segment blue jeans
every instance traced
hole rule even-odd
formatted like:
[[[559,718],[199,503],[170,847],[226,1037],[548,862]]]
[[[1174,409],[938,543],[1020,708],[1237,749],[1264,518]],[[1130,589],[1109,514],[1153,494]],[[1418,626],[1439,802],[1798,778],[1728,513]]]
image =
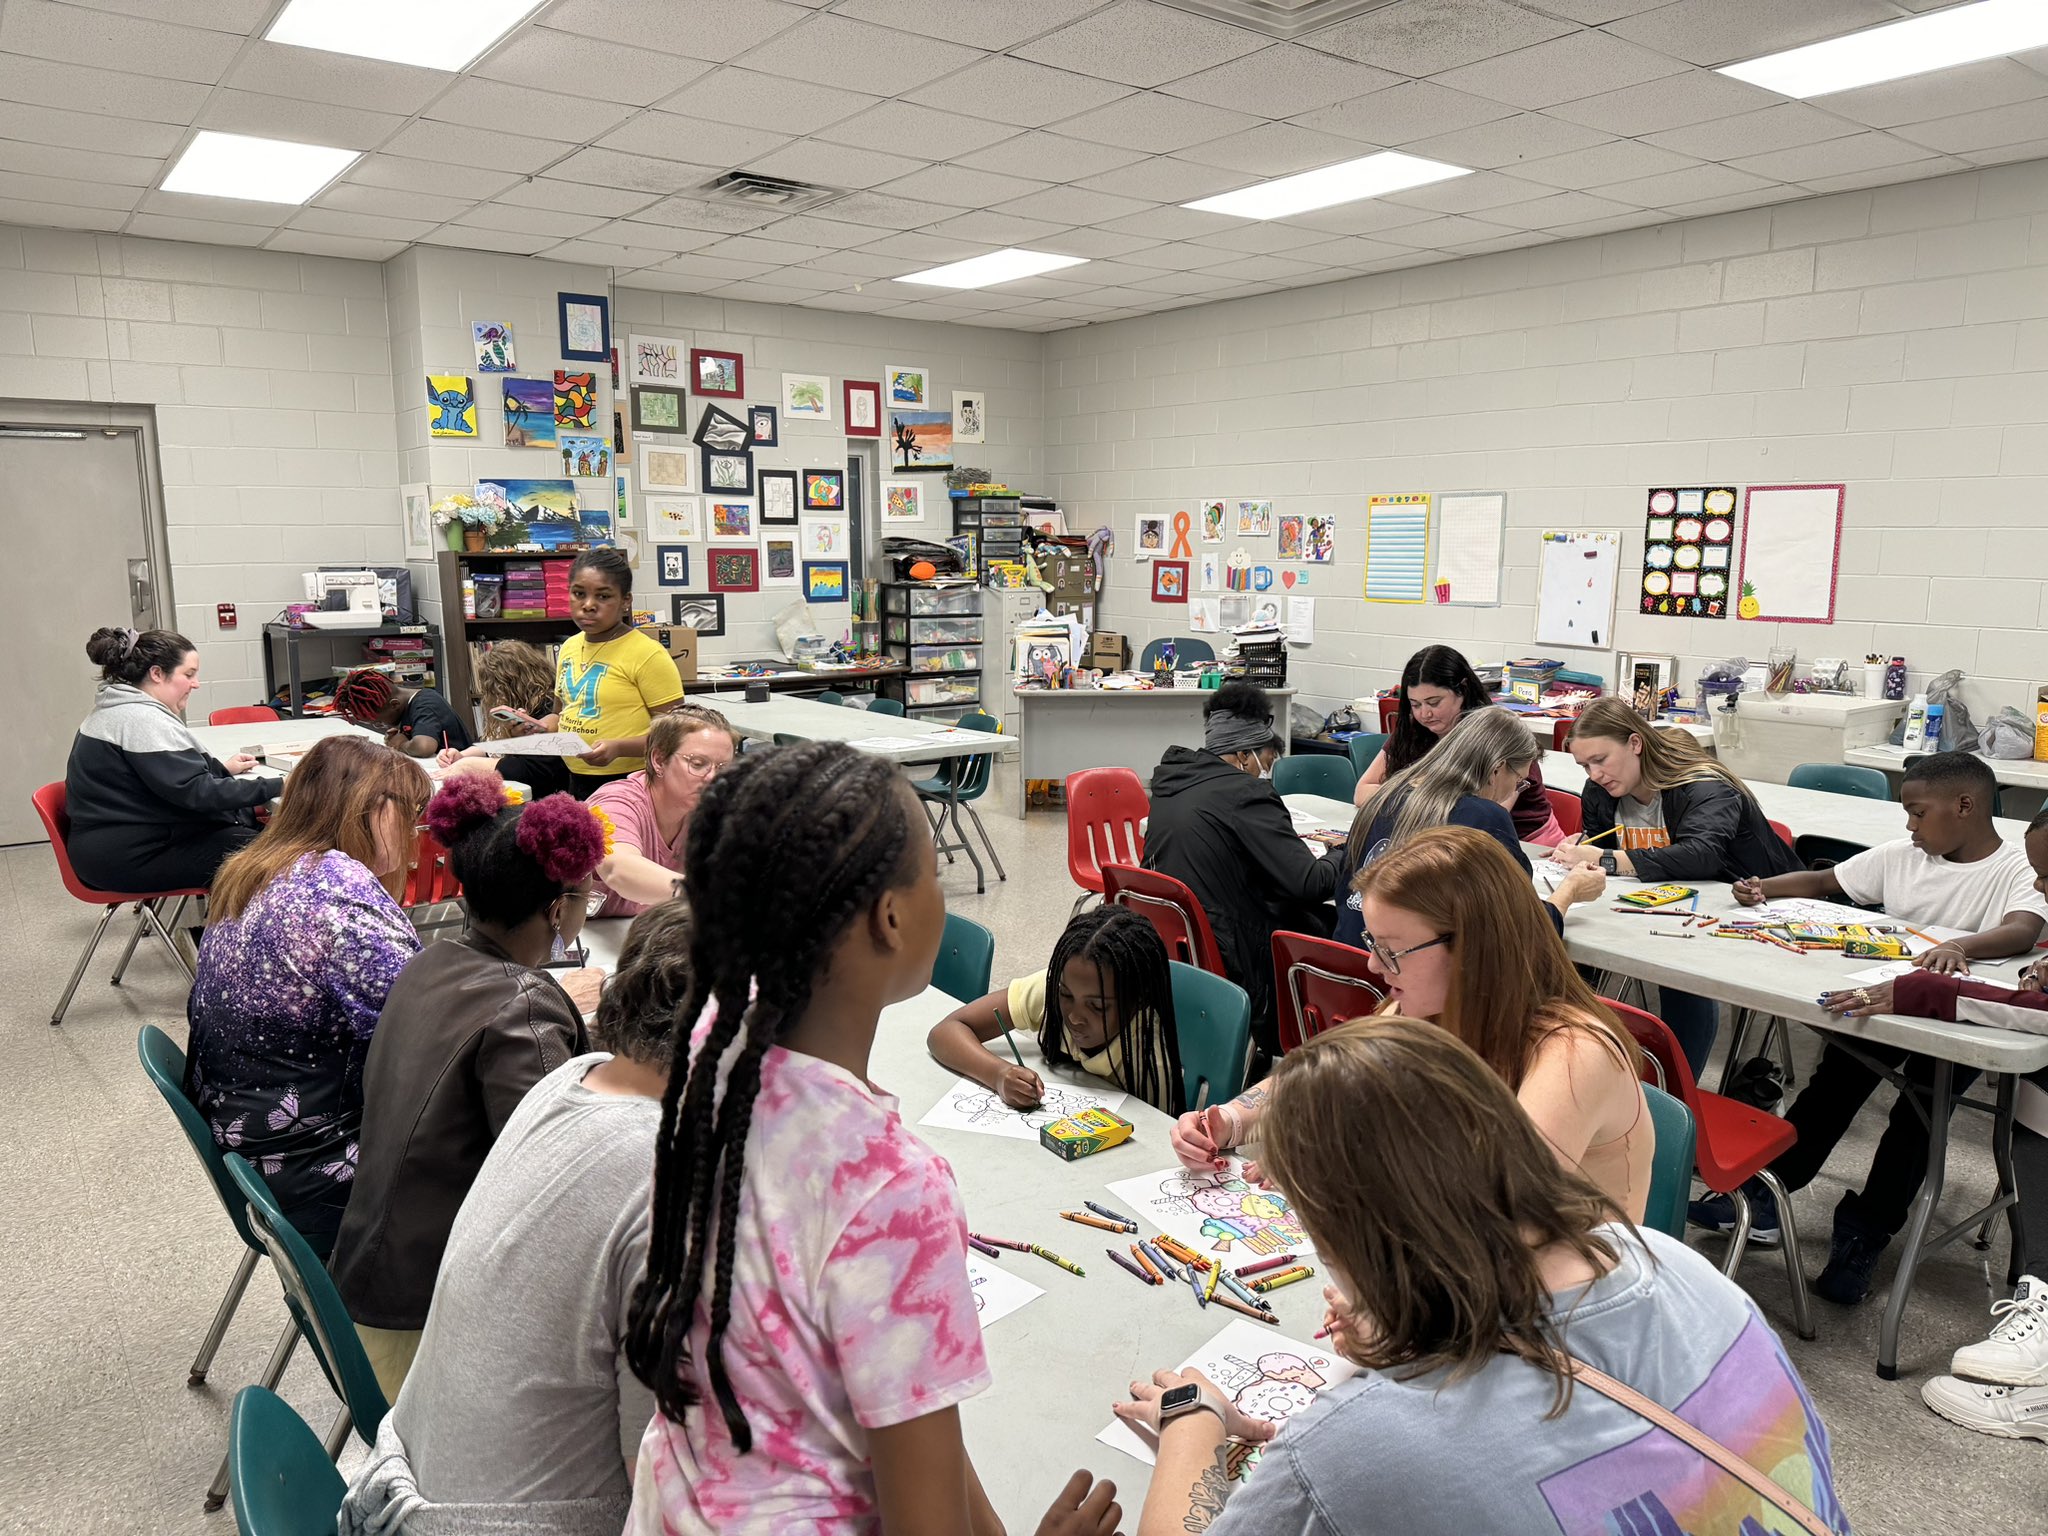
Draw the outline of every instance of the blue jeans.
[[[1711,999],[1659,986],[1659,1015],[1677,1041],[1696,1082],[1701,1079],[1719,1028],[1717,1004]]]

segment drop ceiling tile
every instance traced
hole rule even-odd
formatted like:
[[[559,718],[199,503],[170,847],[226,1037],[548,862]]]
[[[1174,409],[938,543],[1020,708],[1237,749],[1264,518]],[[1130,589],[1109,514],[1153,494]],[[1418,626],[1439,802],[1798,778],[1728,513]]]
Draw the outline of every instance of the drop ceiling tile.
[[[2038,139],[1984,150],[1960,152],[1957,158],[1971,165],[1986,166],[1998,165],[2027,160],[2048,158],[2048,139]]]
[[[1158,86],[1256,51],[1265,41],[1250,31],[1140,0],[1119,0],[1104,10],[1014,50],[1016,57],[1138,87]]]
[[[866,191],[853,193],[813,211],[813,216],[835,221],[898,230],[921,228],[965,212],[965,208],[882,192]]]
[[[342,211],[421,220],[438,223],[468,212],[473,206],[472,200],[424,193],[374,187],[344,181],[328,188],[312,206]]]
[[[647,155],[686,163],[738,167],[792,142],[789,136],[769,130],[753,128],[649,110],[641,113],[597,141],[600,147],[632,154]]]
[[[263,244],[266,250],[328,256],[382,263],[407,249],[408,242],[380,240],[319,233],[289,228],[279,231]]]
[[[1015,280],[1003,285],[1004,292],[1031,300],[1042,299],[1070,299],[1079,297],[1100,286],[1084,279],[1082,275],[1094,269],[1091,263],[1088,267],[1065,269],[1064,273]],[[1075,280],[1062,282],[1057,279],[1063,275]]]
[[[649,194],[636,190],[597,186],[574,180],[539,177],[519,182],[499,194],[495,200],[502,205],[613,217],[619,217],[644,207],[652,200]]]
[[[1465,176],[1389,195],[1375,201],[1432,212],[1466,213],[1504,204],[1526,201],[1548,194],[1553,188],[1535,181],[1492,171],[1478,171]],[[1526,173],[1526,164],[1517,164],[1517,173]]]
[[[605,224],[605,220],[594,214],[565,212],[497,203],[485,203],[455,215],[455,221],[471,227],[524,232],[564,239],[580,237]]]
[[[480,200],[497,196],[520,179],[516,174],[445,163],[431,159],[418,159],[380,152],[366,156],[347,173],[347,182]]]
[[[540,17],[538,26],[639,48],[649,48],[722,63],[807,18],[808,10],[773,0],[561,0]]]
[[[748,168],[775,177],[831,187],[863,189],[900,178],[925,164],[923,160],[814,139],[805,139],[747,161]]]
[[[775,222],[776,216],[772,211],[739,205],[707,202],[693,197],[674,195],[639,210],[635,215],[636,220],[684,228],[731,234],[754,230]]]
[[[1116,196],[1075,187],[1054,187],[1000,204],[997,211],[1029,218],[1045,219],[1071,226],[1097,225],[1150,210],[1157,205],[1151,201]]]
[[[1416,140],[1401,146],[1405,152],[1475,169],[1518,169],[1519,164],[1587,148],[1606,141],[1605,134],[1540,113],[1523,113],[1466,129]]]
[[[1152,250],[1161,244],[1157,240],[1145,237],[1090,228],[1078,228],[1043,240],[1035,247],[1056,254],[1080,256],[1090,260],[1129,255],[1143,251],[1150,262]]]
[[[1250,221],[1235,228],[1195,237],[1192,243],[1217,249],[1248,254],[1267,254],[1286,253],[1302,247],[1329,242],[1327,232],[1275,221]]]
[[[1435,210],[1384,198],[1361,200],[1292,217],[1286,222],[1303,227],[1322,230],[1334,235],[1375,235],[1428,220],[1435,216]]]
[[[587,239],[567,241],[550,247],[546,253],[551,260],[607,267],[622,272],[636,271],[642,268],[675,259],[675,253],[666,250],[624,247]]]
[[[1137,254],[1139,261],[1145,266],[1163,271],[1188,271],[1209,268],[1237,259],[1239,253],[1230,248],[1196,243],[1192,240],[1167,242],[1155,245]]]
[[[102,209],[18,198],[4,192],[5,177],[0,177],[0,220],[10,224],[32,227],[54,227],[82,230],[119,231],[131,216],[125,209]]]
[[[1949,153],[1973,152],[2048,137],[2048,91],[2034,100],[1901,127],[1896,136]]]
[[[477,76],[555,91],[568,82],[583,82],[620,101],[646,107],[684,88],[711,70],[709,63],[636,46],[628,46],[541,28],[529,28],[516,34],[472,68]]]
[[[1105,104],[1129,93],[1125,88],[1078,74],[1000,55],[920,89],[908,97],[914,103],[1025,127],[1043,126]]]
[[[1150,92],[1135,94],[1058,123],[1055,132],[1113,146],[1165,154],[1259,125],[1257,119],[1243,113]]]
[[[1409,81],[1355,100],[1298,116],[1295,120],[1299,126],[1344,137],[1374,147],[1393,147],[1512,116],[1515,110],[1501,103],[1462,93],[1427,81]]]
[[[465,127],[461,125],[416,120],[395,134],[382,148],[389,153],[436,160],[444,164],[530,174],[554,163],[576,147],[571,143],[527,137]]]
[[[77,67],[0,53],[0,99],[20,103],[55,107],[117,118],[133,118],[182,127],[189,124],[206,99],[208,87],[194,83],[154,79],[112,70]]]
[[[1086,189],[1162,202],[1183,203],[1239,187],[1247,180],[1243,173],[1223,167],[1196,164],[1174,157],[1152,156],[1113,171],[1078,181],[1077,185]]]
[[[727,168],[693,165],[593,147],[573,152],[549,167],[557,177],[585,180],[597,184],[656,194],[672,194],[694,189],[722,173]]]
[[[1355,142],[1284,123],[1269,123],[1181,150],[1179,158],[1239,170],[1256,177],[1282,176],[1360,158],[1363,148]]]
[[[635,109],[627,104],[541,90],[528,86],[464,75],[420,114],[430,119],[500,131],[539,136],[567,136],[579,141],[598,137],[633,117]]]
[[[406,119],[397,115],[223,88],[213,91],[195,125],[227,132],[361,150],[379,147],[405,125]]]
[[[252,247],[264,244],[276,233],[277,225],[251,225],[174,217],[160,214],[138,213],[129,217],[123,228],[124,233],[132,236],[208,244]]]
[[[141,212],[197,223],[218,223],[276,228],[287,223],[302,210],[294,205],[159,191],[146,191],[137,206]]]
[[[1001,50],[1055,29],[1097,7],[1103,0],[843,0],[836,14],[988,50]]]
[[[1443,73],[1436,79],[1443,85],[1529,109],[1535,109],[1640,84],[1681,72],[1685,66],[1672,59],[1600,32],[1580,31]]]
[[[765,237],[830,250],[849,248],[864,244],[874,237],[872,230],[865,227],[818,217],[810,213],[780,218],[756,231]]]
[[[680,274],[665,273],[656,268],[648,268],[632,274],[629,286],[635,290],[689,294],[700,294],[708,284],[707,280]]]
[[[1238,279],[1249,282],[1278,281],[1295,276],[1311,274],[1319,270],[1315,265],[1276,256],[1253,256],[1208,269],[1212,276]]]
[[[1401,82],[1401,76],[1293,44],[1281,43],[1162,86],[1164,93],[1235,110],[1249,110],[1268,118],[1285,118],[1362,97]]]
[[[291,227],[315,233],[351,236],[360,238],[399,241],[416,240],[437,226],[440,221],[424,221],[317,208],[301,209],[290,222]]]
[[[1219,214],[1164,206],[1111,221],[1104,227],[1115,233],[1146,236],[1159,240],[1180,240],[1229,228],[1238,221]]]
[[[1854,124],[1803,102],[1786,102],[1760,110],[1644,136],[1645,143],[1700,159],[1726,161],[1841,137],[1856,132]]]
[[[1361,236],[1353,236],[1297,248],[1291,253],[1294,260],[1312,263],[1334,269],[1350,269],[1411,254],[1413,248]]]
[[[1544,9],[1559,16],[1588,25],[1600,25],[1667,4],[1670,0],[1543,0]]]
[[[200,27],[240,36],[246,35],[267,18],[273,7],[272,0],[65,0],[70,5],[184,26]]]
[[[955,160],[1016,134],[1015,126],[1006,122],[992,123],[895,99],[820,130],[812,136],[865,147],[912,147],[933,161]]]
[[[876,26],[835,14],[819,14],[780,33],[743,55],[746,68],[803,82],[832,79],[856,80],[877,95],[895,96],[915,89],[940,76],[961,70],[983,58],[981,51],[934,38]]]
[[[1550,187],[1579,189],[1688,168],[1699,162],[1693,157],[1632,140],[1617,140],[1591,148],[1516,165],[1516,175]]]
[[[886,308],[889,301],[877,299],[870,295],[843,291],[823,293],[802,301],[803,307],[815,309],[852,313],[877,313]]]
[[[1816,144],[1805,145],[1730,161],[1732,167],[1775,181],[1806,182],[1931,158],[1923,147],[1888,134],[1872,131]]]
[[[931,232],[937,236],[987,242],[1004,247],[1045,248],[1037,242],[1067,230],[1069,226],[1061,222],[1028,218],[982,210],[930,226]]]
[[[716,70],[660,104],[665,110],[714,121],[725,121],[792,134],[809,133],[876,104],[876,97],[832,86],[796,84],[784,79],[728,66]]]
[[[1908,181],[1934,176],[1946,176],[1969,168],[1969,162],[1948,156],[1937,156],[1924,160],[1838,176],[1818,178],[1791,190],[1791,196],[1833,193],[1904,184]],[[2041,158],[2041,150],[2037,148],[2025,158]]]
[[[708,296],[728,301],[786,305],[796,303],[810,296],[806,290],[764,280],[743,281],[716,286],[706,290]]]
[[[22,141],[0,140],[0,169],[119,186],[147,187],[157,181],[165,168],[161,157],[132,156],[50,147]]]
[[[264,94],[408,115],[417,113],[451,84],[454,78],[446,72],[254,40],[239,57],[223,84]]]
[[[706,255],[738,260],[756,261],[778,267],[796,265],[829,254],[826,250],[753,235],[743,235],[724,238],[698,248]]]
[[[1453,244],[1445,247],[1446,251],[1461,256],[1476,256],[1500,253],[1520,249],[1539,244],[1552,243],[1557,237],[1550,233],[1532,230],[1518,230],[1511,234],[1491,239]],[[1634,227],[1626,224],[1618,224],[1614,227]]]
[[[1614,35],[1697,65],[1716,66],[1750,59],[1899,19],[1899,8],[1885,0],[1802,0],[1790,6],[1779,0],[1675,0],[1668,4],[1614,22],[1606,29]]]
[[[60,176],[46,176],[12,170],[0,170],[0,198],[56,207],[131,211],[139,204],[146,190],[143,186],[117,186]]]
[[[422,237],[419,244],[477,251],[486,251],[525,256],[537,255],[558,244],[554,236],[494,230],[448,223]]]
[[[1145,159],[1142,151],[1115,147],[1041,131],[1023,133],[975,153],[958,157],[960,165],[1051,182],[1073,182]]]
[[[1369,63],[1409,76],[1425,77],[1558,37],[1573,30],[1570,24],[1537,14],[1507,0],[1406,0],[1347,20],[1301,39],[1309,47]]]
[[[990,206],[1048,188],[1049,183],[952,165],[933,165],[904,175],[888,184],[886,191],[892,195],[975,208]]]
[[[1388,243],[1416,248],[1445,249],[1454,245],[1501,238],[1514,232],[1507,225],[1456,216],[1445,216],[1387,231],[1380,237]]]
[[[581,237],[597,243],[676,254],[704,248],[722,239],[718,233],[657,224],[639,220],[614,220],[583,232]]]
[[[800,266],[785,266],[775,270],[767,280],[778,286],[797,291],[808,297],[819,294],[836,291],[845,286],[843,275],[817,272]]]
[[[1694,69],[1646,84],[1590,96],[1551,108],[1551,115],[1617,135],[1633,137],[1758,110],[1783,101],[1779,95],[1711,71]]]
[[[103,153],[161,158],[171,155],[183,142],[184,132],[173,125],[4,100],[0,100],[0,138]]]
[[[1761,192],[1774,185],[1770,180],[1724,166],[1711,164],[1591,189],[1605,198],[1642,207],[1665,208],[1681,203],[1751,191]]]
[[[2045,92],[2042,77],[2011,59],[1994,59],[1850,91],[1832,93],[1822,100],[1827,111],[1873,127],[1889,128],[2034,100]]]
[[[890,277],[900,274],[904,267],[903,258],[860,251],[838,251],[804,264],[810,269],[821,272],[842,274],[861,279]]]
[[[47,0],[12,0],[0,13],[0,51],[39,59],[146,74],[154,78],[213,84],[221,79],[244,42],[240,36],[111,12],[88,10]]]
[[[1576,191],[1568,191],[1522,203],[1497,206],[1486,211],[1486,220],[1521,230],[1544,230],[1599,219],[1634,215],[1640,208]]]
[[[906,261],[933,264],[960,260],[987,253],[995,248],[984,243],[939,238],[923,232],[899,232],[877,240],[862,249],[865,254],[896,257]],[[918,270],[915,266],[900,268],[898,274],[905,270]]]

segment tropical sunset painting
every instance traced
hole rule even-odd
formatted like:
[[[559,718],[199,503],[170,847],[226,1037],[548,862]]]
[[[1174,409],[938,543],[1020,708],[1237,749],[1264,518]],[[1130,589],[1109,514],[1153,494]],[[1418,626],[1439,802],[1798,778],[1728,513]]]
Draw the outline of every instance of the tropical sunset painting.
[[[893,467],[900,471],[948,471],[954,467],[952,412],[948,411],[892,411],[888,417]]]

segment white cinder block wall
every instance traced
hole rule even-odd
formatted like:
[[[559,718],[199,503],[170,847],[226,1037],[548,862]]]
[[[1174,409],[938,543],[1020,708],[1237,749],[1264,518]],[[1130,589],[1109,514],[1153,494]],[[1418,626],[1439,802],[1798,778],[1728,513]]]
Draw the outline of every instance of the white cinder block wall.
[[[1802,658],[1905,654],[1916,681],[1953,666],[1966,670],[1976,712],[2024,700],[2048,672],[2048,160],[1537,247],[1058,333],[1047,337],[1047,465],[1053,488],[1081,527],[1111,521],[1118,541],[1103,622],[1143,640],[1186,631],[1185,609],[1151,603],[1145,565],[1130,558],[1136,514],[1192,511],[1201,497],[1272,498],[1276,511],[1336,515],[1337,563],[1303,569],[1318,603],[1314,646],[1293,651],[1293,680],[1322,709],[1390,683],[1416,646],[1440,639],[1484,662],[1533,652],[1537,541],[1543,528],[1620,528],[1626,536],[1615,638],[1620,649],[1678,655],[1684,684],[1703,660],[1793,644]],[[1847,481],[1836,620],[1832,626],[1661,619],[1634,612],[1647,487]],[[1491,488],[1509,493],[1504,604],[1489,610],[1362,603],[1362,519],[1366,494]],[[1611,654],[1551,652],[1611,675]],[[1227,539],[1223,553],[1242,544],[1271,564],[1276,542]]]

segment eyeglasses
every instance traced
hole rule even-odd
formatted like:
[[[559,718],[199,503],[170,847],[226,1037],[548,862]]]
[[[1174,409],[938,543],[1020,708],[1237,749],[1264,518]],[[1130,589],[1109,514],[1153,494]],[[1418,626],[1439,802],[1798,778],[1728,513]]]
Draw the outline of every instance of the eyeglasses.
[[[717,760],[695,755],[679,755],[671,757],[670,761],[696,777],[714,777],[724,766],[729,766],[730,760]]]
[[[1454,935],[1447,933],[1406,949],[1396,951],[1388,949],[1368,931],[1363,934],[1363,943],[1365,950],[1376,959],[1385,973],[1390,976],[1398,976],[1400,972],[1400,962],[1403,957],[1451,942]]]

